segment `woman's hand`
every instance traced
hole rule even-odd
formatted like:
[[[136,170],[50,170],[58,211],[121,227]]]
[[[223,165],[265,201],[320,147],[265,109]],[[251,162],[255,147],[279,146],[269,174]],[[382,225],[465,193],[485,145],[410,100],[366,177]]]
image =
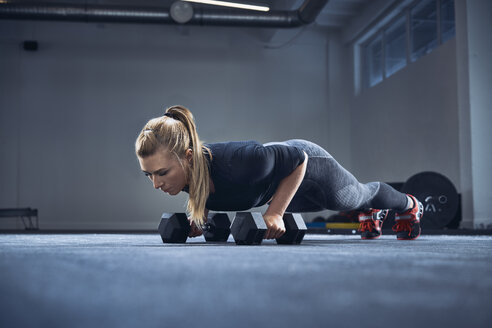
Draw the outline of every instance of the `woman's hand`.
[[[265,214],[263,217],[267,227],[267,231],[265,235],[264,239],[274,239],[279,238],[284,234],[286,230],[284,222],[282,216],[278,215]]]
[[[203,230],[198,228],[194,222],[189,216],[188,219],[190,222],[191,229],[189,235],[189,237],[195,237],[199,236],[203,234]],[[204,213],[203,220],[205,225],[207,222],[207,221],[209,210],[205,208]]]
[[[191,229],[189,235],[191,238],[199,236],[203,234],[203,231],[196,226],[195,222],[188,218],[188,219],[190,222]]]

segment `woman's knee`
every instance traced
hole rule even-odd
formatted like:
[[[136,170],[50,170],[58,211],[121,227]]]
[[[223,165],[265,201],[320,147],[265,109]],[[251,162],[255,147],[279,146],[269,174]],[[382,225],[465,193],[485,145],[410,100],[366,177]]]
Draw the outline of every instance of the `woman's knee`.
[[[364,207],[374,196],[375,191],[378,189],[376,185],[370,185],[370,186],[359,183],[355,184],[351,184],[344,187],[333,193],[331,197],[329,197],[328,204],[332,210],[346,211],[359,209]]]

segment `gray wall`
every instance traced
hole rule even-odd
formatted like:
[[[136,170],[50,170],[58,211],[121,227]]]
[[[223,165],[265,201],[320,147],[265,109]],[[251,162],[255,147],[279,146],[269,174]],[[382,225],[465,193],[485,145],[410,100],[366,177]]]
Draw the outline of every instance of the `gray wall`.
[[[457,50],[458,91],[458,100],[460,131],[460,170],[463,193],[463,225],[470,228],[492,228],[492,219],[490,215],[490,205],[492,201],[492,194],[489,189],[492,184],[492,174],[490,169],[492,160],[492,131],[489,126],[492,121],[492,60],[492,44],[490,37],[492,30],[492,1],[456,0]]]
[[[362,91],[358,96],[353,96],[351,100],[352,162],[352,171],[363,180],[379,180],[391,182],[407,180],[411,175],[428,170],[440,172],[449,178],[460,189],[459,167],[457,89],[455,40],[452,39],[425,56],[407,66],[378,85]]]
[[[351,156],[352,172],[362,180],[403,181],[411,175],[426,170],[438,171],[450,178],[462,196],[462,207],[463,219],[460,225],[465,228],[491,228],[492,221],[488,213],[492,195],[489,191],[492,180],[490,168],[492,149],[490,124],[492,103],[491,95],[492,45],[490,38],[492,31],[492,5],[491,1],[456,0],[456,37],[378,85],[353,96],[351,100]],[[381,28],[380,21],[412,2],[407,0],[377,0],[361,13],[343,30],[343,40],[350,51],[355,41],[368,31]],[[368,129],[379,125],[380,133],[370,133]]]
[[[253,29],[198,27],[180,28],[176,26],[105,24],[15,21],[0,20],[0,135],[1,139],[0,182],[0,208],[32,206],[40,210],[40,225],[42,229],[155,229],[162,211],[183,211],[187,194],[183,193],[176,197],[169,197],[154,189],[141,172],[134,151],[134,140],[147,119],[162,115],[164,106],[179,104],[189,107],[194,114],[200,136],[206,142],[254,139],[260,142],[277,141],[292,138],[306,138],[329,148],[327,77],[327,33],[313,27],[305,30],[301,37],[287,43],[298,30],[281,31],[271,45],[287,45],[267,48]],[[26,52],[20,49],[20,42],[27,39],[38,40],[40,47],[38,52]],[[21,227],[18,221],[1,219],[0,228]]]

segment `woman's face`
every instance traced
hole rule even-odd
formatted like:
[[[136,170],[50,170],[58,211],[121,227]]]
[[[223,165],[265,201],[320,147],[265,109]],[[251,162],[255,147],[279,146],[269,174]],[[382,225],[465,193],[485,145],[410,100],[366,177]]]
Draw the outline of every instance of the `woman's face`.
[[[142,171],[146,174],[153,183],[155,189],[159,189],[172,195],[177,195],[187,184],[185,172],[175,155],[163,149],[159,150],[153,155],[143,158],[138,157]],[[187,159],[182,161],[185,169],[189,169],[189,164],[191,160],[191,150],[187,150],[186,155]]]

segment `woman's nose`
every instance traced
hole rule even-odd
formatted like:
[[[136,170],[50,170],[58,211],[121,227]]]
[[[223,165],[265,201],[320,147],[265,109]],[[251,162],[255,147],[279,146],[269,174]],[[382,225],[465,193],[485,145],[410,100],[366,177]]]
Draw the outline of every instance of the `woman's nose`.
[[[153,180],[154,188],[156,189],[160,189],[163,183],[159,179],[155,178]]]

